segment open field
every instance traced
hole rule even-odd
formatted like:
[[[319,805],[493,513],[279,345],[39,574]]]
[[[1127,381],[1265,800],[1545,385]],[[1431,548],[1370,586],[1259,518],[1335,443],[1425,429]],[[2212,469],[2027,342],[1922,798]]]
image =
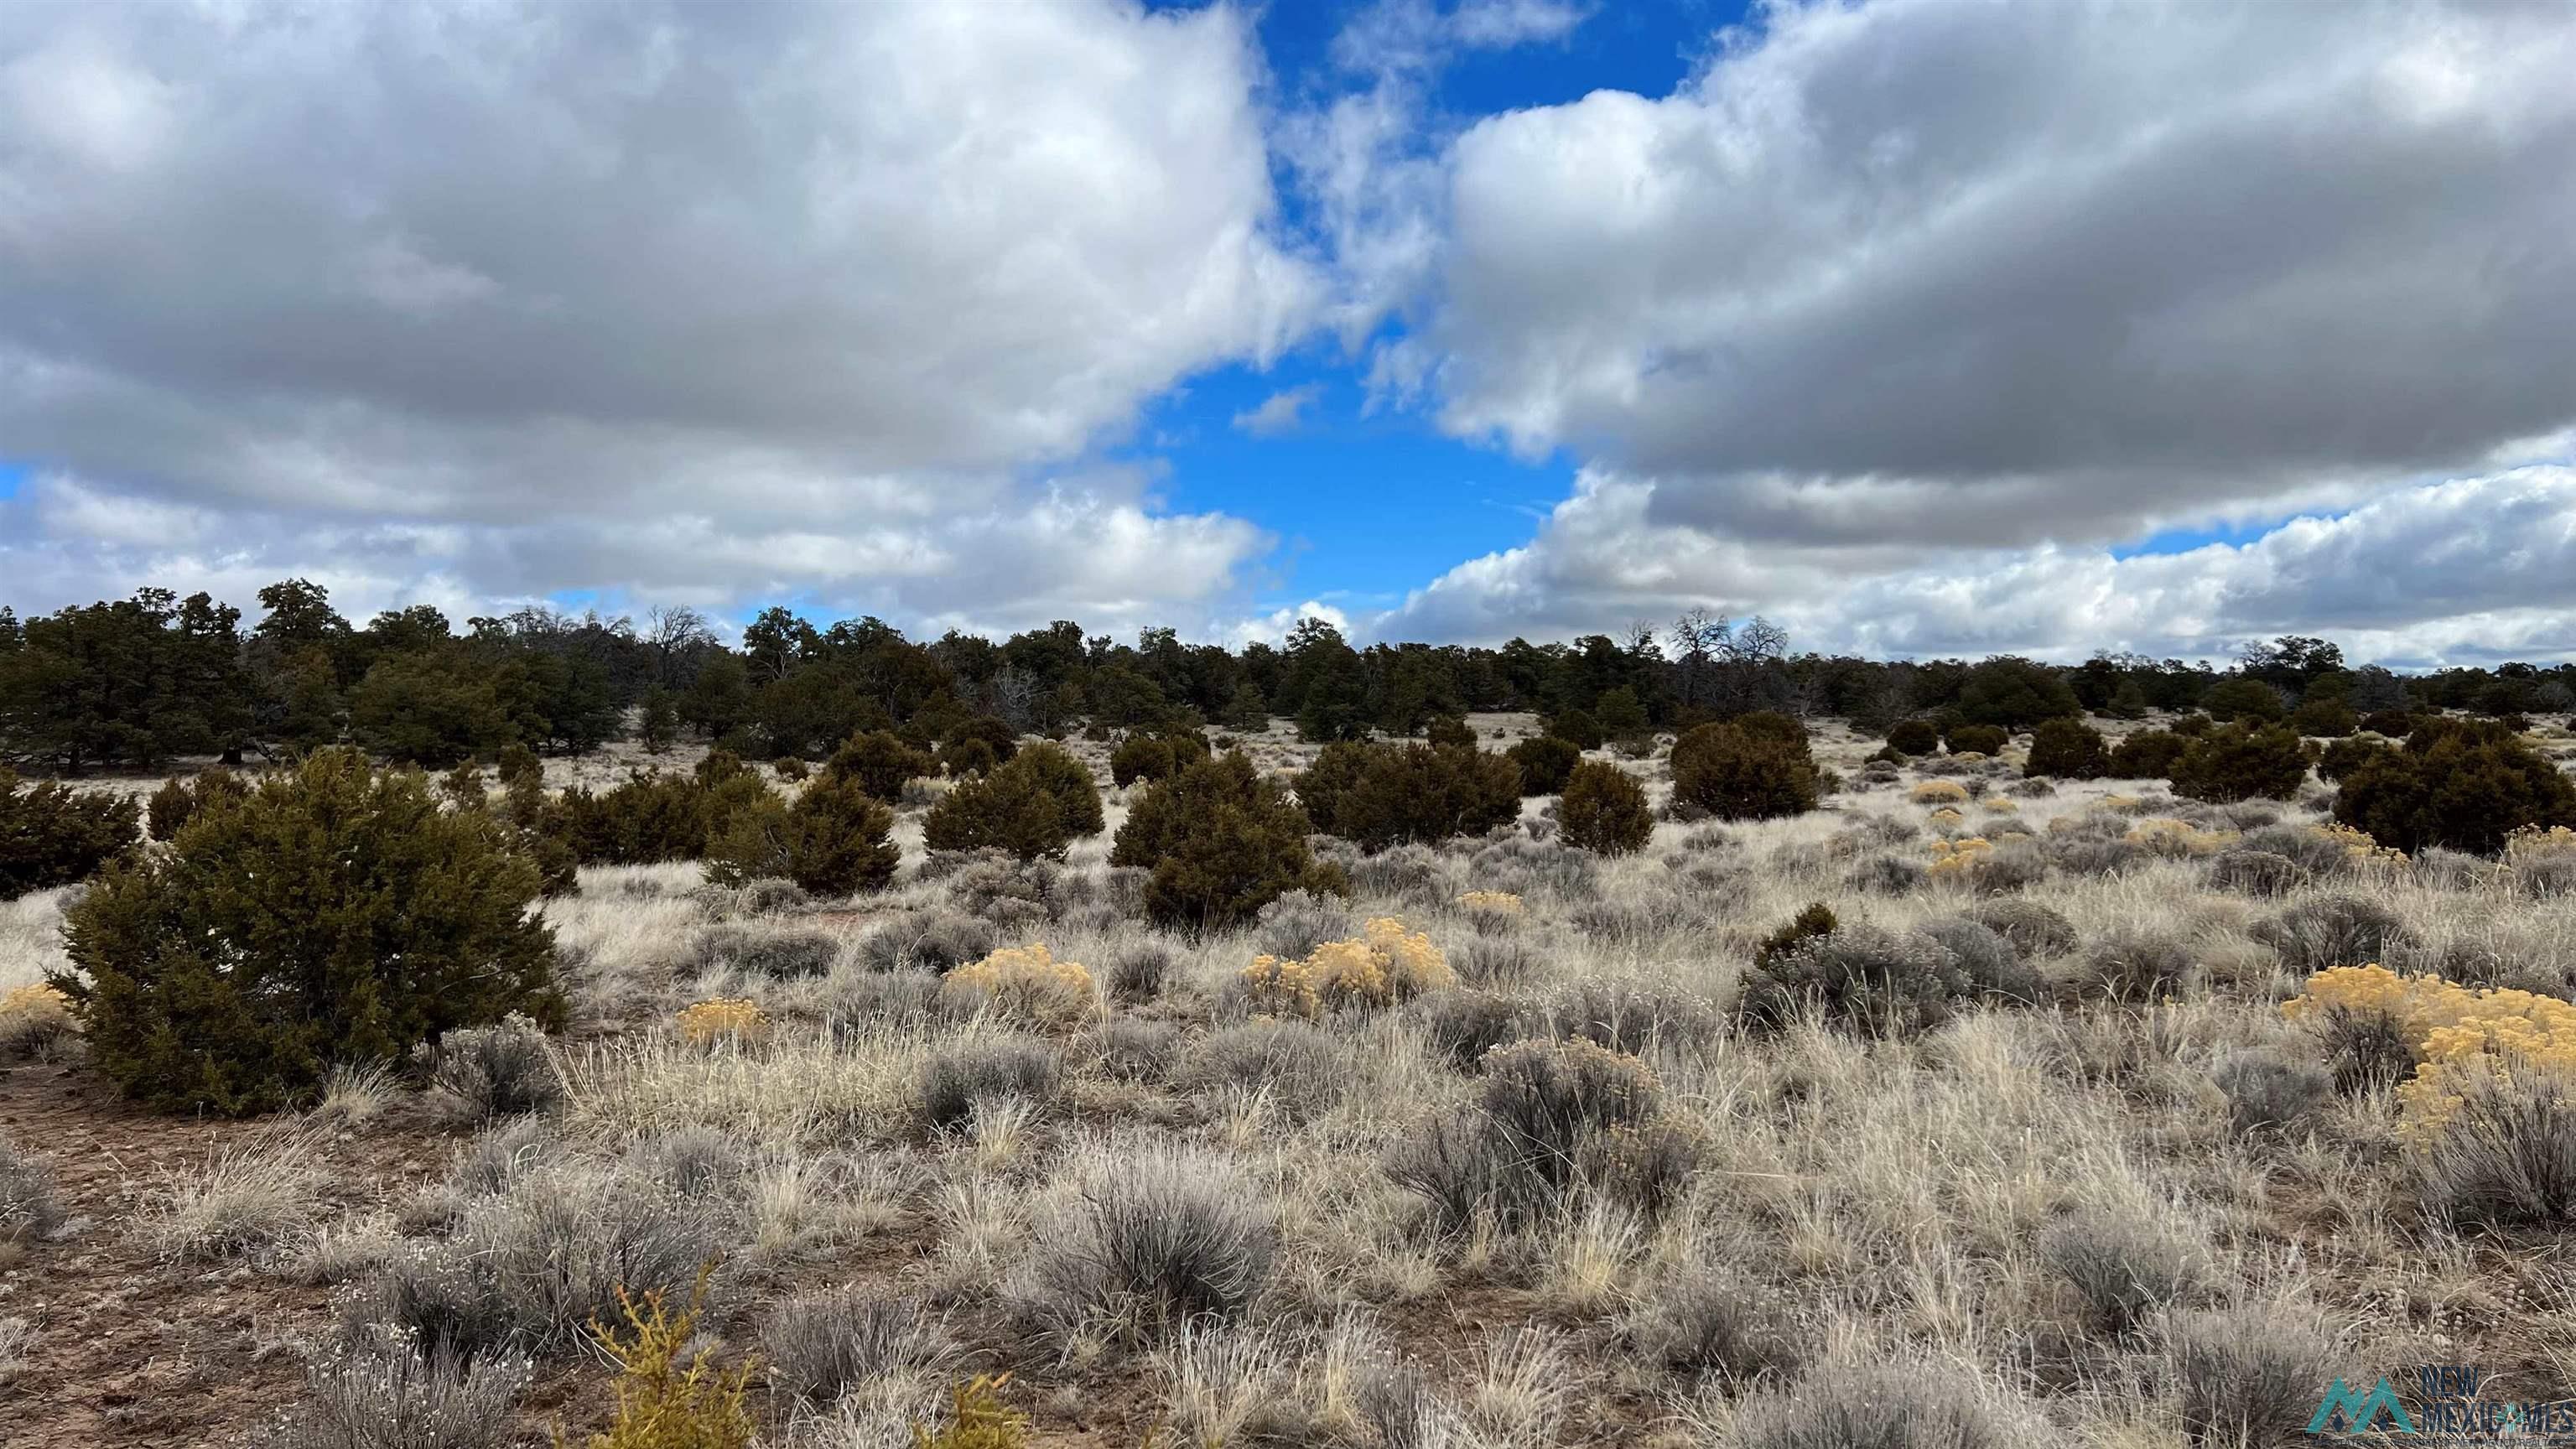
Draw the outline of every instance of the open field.
[[[2360,1385],[2428,1362],[2482,1365],[2496,1398],[2553,1399],[2576,1387],[2576,1273],[2554,1233],[2473,1226],[2403,1132],[2392,1081],[2333,1077],[2338,1042],[2280,1011],[2315,969],[2367,961],[2565,998],[2576,983],[2576,874],[2554,861],[2372,856],[2322,831],[2324,786],[2291,803],[2191,804],[2146,781],[2025,782],[2015,756],[1864,769],[1875,740],[1820,723],[1815,755],[1845,781],[1817,812],[1757,824],[1659,823],[1645,852],[1609,861],[1556,845],[1545,798],[1495,837],[1365,856],[1327,842],[1355,885],[1349,902],[1290,896],[1253,927],[1189,940],[1149,928],[1106,849],[1129,804],[1091,745],[1110,826],[1057,865],[925,859],[917,793],[899,814],[896,886],[849,902],[706,885],[696,864],[583,870],[578,894],[548,901],[572,1009],[537,1112],[488,1114],[450,1095],[349,1078],[305,1113],[237,1122],[152,1116],[120,1104],[63,1039],[0,1071],[0,1135],[54,1177],[52,1220],[0,1252],[0,1442],[96,1445],[240,1444],[319,1397],[372,1391],[346,1330],[488,1262],[554,1325],[523,1376],[498,1368],[454,1393],[493,1433],[418,1444],[535,1443],[607,1422],[609,1365],[580,1330],[616,1281],[715,1262],[700,1326],[721,1365],[752,1365],[749,1403],[771,1445],[900,1446],[946,1410],[954,1383],[992,1373],[1046,1444],[1477,1446],[1856,1443],[1834,1413],[1903,1421],[1889,1444],[2138,1446],[2295,1441],[2327,1377]],[[2035,986],[1888,1038],[1815,1018],[1755,1031],[1735,1011],[1763,939],[1815,901],[1853,928]],[[1564,1153],[1524,1211],[1443,1218],[1441,1192],[1513,1117],[1512,1072],[1610,1072],[1618,1119],[1563,1143],[1522,1133],[1508,1150]],[[1256,956],[1301,957],[1382,917],[1427,938],[1443,968],[1387,1001],[1284,1005],[1244,977]],[[58,890],[0,905],[0,991],[60,965]],[[1031,943],[1086,968],[965,992],[939,971]],[[1185,1292],[1123,1276],[1139,1222],[1195,1268]],[[1264,770],[1292,770],[1312,753],[1282,728],[1246,743]],[[1535,732],[1529,716],[1472,716],[1489,749]],[[2230,846],[2287,858],[2284,875],[2214,868]],[[1597,750],[1666,798],[1668,765]],[[615,753],[576,767],[594,785],[630,763]]]

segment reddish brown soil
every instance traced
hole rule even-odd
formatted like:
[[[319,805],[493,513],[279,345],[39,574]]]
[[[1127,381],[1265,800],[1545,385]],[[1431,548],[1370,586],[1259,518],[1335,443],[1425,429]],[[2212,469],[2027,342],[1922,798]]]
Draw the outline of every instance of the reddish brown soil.
[[[135,1230],[136,1218],[155,1206],[173,1175],[204,1163],[214,1148],[261,1132],[260,1124],[154,1115],[129,1107],[93,1075],[63,1065],[38,1063],[0,1069],[0,1133],[52,1164],[72,1226],[59,1238],[0,1251],[0,1315],[27,1318],[39,1332],[27,1365],[0,1395],[0,1445],[161,1446],[231,1445],[291,1400],[303,1381],[297,1343],[317,1336],[331,1321],[330,1294],[241,1264],[164,1266]],[[322,1143],[332,1207],[361,1206],[368,1196],[430,1176],[446,1162],[444,1141],[399,1132]]]

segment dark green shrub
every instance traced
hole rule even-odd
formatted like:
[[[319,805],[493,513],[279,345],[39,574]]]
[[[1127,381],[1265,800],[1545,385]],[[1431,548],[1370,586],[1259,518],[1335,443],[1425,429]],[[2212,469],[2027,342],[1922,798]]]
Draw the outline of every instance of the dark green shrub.
[[[2280,725],[2258,727],[2240,723],[2219,726],[2191,743],[2172,767],[2170,778],[2176,794],[2205,802],[2228,803],[2259,797],[2285,800],[2293,797],[2306,778],[2309,762],[2304,743],[2295,731]]]
[[[2108,774],[2114,778],[2165,779],[2190,743],[2186,737],[2168,730],[2151,729],[2134,732],[2122,739],[2108,756]]]
[[[1313,821],[1317,828],[1350,840],[1370,853],[1407,843],[1429,844],[1458,836],[1479,834],[1518,819],[1521,795],[1517,768],[1504,756],[1471,748],[1406,744],[1372,746],[1356,779],[1334,802],[1330,819]]]
[[[1612,764],[1588,761],[1577,766],[1563,791],[1557,818],[1565,844],[1611,856],[1630,854],[1645,847],[1653,831],[1653,817],[1644,788],[1627,772]]]
[[[77,882],[136,842],[139,810],[133,800],[100,792],[77,792],[57,781],[22,784],[14,772],[0,766],[0,899]]]
[[[1907,756],[1919,756],[1931,754],[1940,747],[1939,729],[1929,720],[1917,718],[1902,720],[1888,730],[1884,740],[1888,746]]]
[[[2311,699],[2290,712],[2286,723],[2304,737],[2342,738],[2352,735],[2360,725],[2358,717],[2348,704],[2338,699]]]
[[[1112,845],[1111,864],[1151,870],[1143,895],[1148,915],[1163,924],[1202,930],[1252,919],[1262,908],[1292,889],[1330,890],[1336,882],[1332,873],[1315,865],[1307,845],[1309,823],[1276,782],[1262,777],[1243,754],[1232,751],[1153,784],[1132,806]]]
[[[1140,781],[1151,781],[1167,777],[1175,769],[1170,742],[1148,735],[1132,734],[1111,755],[1110,765],[1113,784],[1123,789]]]
[[[2201,701],[2202,707],[2211,718],[2221,723],[2249,720],[2267,722],[2280,721],[2288,713],[2280,692],[2265,681],[2239,676],[2219,680],[2209,689]]]
[[[542,762],[535,752],[523,744],[513,743],[502,748],[498,753],[496,773],[501,784],[506,788],[525,779],[541,785],[543,773]]]
[[[197,813],[204,802],[217,796],[237,799],[247,793],[247,787],[238,776],[221,767],[202,772],[192,780],[172,778],[150,796],[146,816],[147,829],[152,841],[166,842],[174,838],[180,828]]]
[[[641,773],[598,795],[581,786],[570,786],[545,809],[546,833],[567,845],[575,861],[586,864],[642,864],[703,857],[707,842],[702,791],[689,779]]]
[[[2099,778],[2110,772],[2110,755],[2101,733],[2075,719],[2050,719],[2037,727],[2024,771],[2026,775],[2078,780]]]
[[[1001,762],[984,740],[970,738],[941,748],[939,759],[940,766],[951,779],[961,779],[988,774]]]
[[[1957,706],[1962,718],[1970,722],[2013,729],[2029,728],[2045,718],[2081,716],[2082,707],[2072,688],[2055,668],[2018,656],[1996,656],[1970,667],[1961,684]]]
[[[1545,720],[1545,733],[1571,742],[1584,750],[1599,749],[1606,743],[1607,733],[1596,717],[1585,710],[1566,710]]]
[[[2393,752],[2392,747],[2376,741],[2355,736],[2336,739],[2325,747],[2318,757],[2317,768],[2320,777],[2329,782],[2339,782],[2366,761],[2384,752]]]
[[[1944,742],[1951,753],[1975,753],[1990,756],[1999,754],[2010,741],[2010,732],[1999,725],[1962,723],[1952,725],[1945,731]]]
[[[1371,746],[1358,741],[1339,741],[1325,745],[1308,768],[1294,778],[1294,797],[1314,830],[1327,831],[1342,799],[1372,759]]]
[[[990,750],[995,764],[1005,763],[1015,755],[1019,747],[1019,736],[1005,720],[989,715],[978,715],[962,720],[948,728],[939,739],[939,752],[943,760],[970,743],[979,742]]]
[[[783,783],[800,783],[809,778],[812,772],[807,763],[800,755],[786,754],[778,757],[771,762],[771,771]]]
[[[1675,802],[1721,819],[1740,820],[1795,815],[1814,808],[1820,792],[1819,776],[1803,739],[1794,744],[1745,729],[1740,722],[1728,721],[1698,726],[1678,738],[1671,752]]]
[[[2576,787],[2556,766],[2502,726],[2444,721],[2441,728],[2420,728],[2402,749],[2381,748],[2348,769],[2341,781],[2334,807],[2335,819],[2369,833],[2378,843],[2412,854],[2431,845],[2492,856],[2515,828],[2576,824]]]
[[[1426,723],[1424,732],[1425,742],[1434,746],[1456,746],[1473,747],[1478,743],[1474,732],[1461,717],[1453,715],[1439,715],[1433,717]]]
[[[760,800],[735,811],[708,851],[708,878],[718,885],[738,886],[760,879],[782,878],[815,895],[843,896],[886,886],[900,861],[900,850],[890,842],[893,812],[851,778],[827,772],[807,785],[791,804],[764,790]]]
[[[1759,710],[1736,716],[1729,721],[1735,728],[1752,737],[1804,749],[1810,745],[1811,734],[1803,722],[1786,714],[1768,710]]]
[[[1061,859],[1075,840],[1100,832],[1104,820],[1099,794],[1088,769],[1060,746],[1043,742],[1027,747],[986,776],[960,783],[927,812],[924,841],[932,851],[999,849],[1027,860],[1042,858]]]
[[[165,854],[113,868],[67,915],[65,934],[72,970],[54,978],[83,1021],[94,1063],[129,1095],[166,1108],[245,1112],[275,1109],[309,1093],[332,1063],[392,1060],[456,1027],[484,1025],[519,1010],[544,1025],[560,1024],[564,1007],[552,984],[553,936],[530,910],[540,875],[508,827],[485,812],[442,812],[423,775],[410,771],[375,774],[355,750],[319,750],[295,771],[265,780],[245,798],[203,812]]]
[[[1521,771],[1521,792],[1525,797],[1560,794],[1582,758],[1582,750],[1569,740],[1553,736],[1539,736],[1516,743],[1504,753]]]
[[[871,797],[890,803],[899,801],[906,781],[938,774],[938,763],[890,731],[879,730],[854,735],[835,750],[825,767],[825,774],[846,778]]]
[[[2371,712],[2361,718],[2358,728],[2394,739],[2402,739],[2411,734],[2419,718],[2403,709],[2384,709]]]
[[[394,761],[444,767],[464,758],[492,753],[517,740],[517,729],[488,671],[465,668],[454,654],[437,651],[391,655],[376,663],[350,694],[350,738],[372,754]]]
[[[2207,714],[2195,711],[2179,715],[2169,727],[2171,732],[2188,740],[2203,737],[2214,727],[2214,722]]]

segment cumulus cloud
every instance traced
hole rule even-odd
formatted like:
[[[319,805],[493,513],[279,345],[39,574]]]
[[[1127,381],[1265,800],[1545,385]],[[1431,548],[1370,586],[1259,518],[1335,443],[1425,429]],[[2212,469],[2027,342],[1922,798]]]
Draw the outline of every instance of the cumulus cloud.
[[[1320,397],[1322,389],[1319,384],[1306,384],[1273,393],[1256,407],[1238,412],[1233,416],[1232,425],[1237,429],[1255,437],[1273,437],[1295,432],[1303,423],[1305,410]]]
[[[1091,477],[1090,452],[1188,373],[1229,359],[1263,363],[1312,323],[1325,280],[1278,237],[1247,16],[1228,6],[1156,15],[1114,0],[963,6],[497,6],[441,1],[323,8],[23,5],[0,11],[0,441],[50,470],[0,547],[0,595],[40,607],[132,586],[135,564],[290,560],[390,598],[447,578],[464,597],[589,587],[732,601],[771,591],[877,600],[893,613],[1012,621],[1176,599],[1213,606],[1264,536],[1242,520],[1162,515],[1133,483]],[[323,553],[388,529],[408,530],[423,553]]]
[[[1562,448],[1627,477],[1653,478],[1652,518],[1759,540],[1849,546],[2116,539],[2153,513],[2270,500],[2349,502],[2414,472],[2472,466],[2506,439],[2545,434],[2576,420],[2576,167],[2576,30],[2563,7],[2431,4],[2364,8],[2186,2],[2140,10],[2031,0],[1876,0],[1772,7],[1671,97],[1610,92],[1485,118],[1452,147],[1436,313],[1381,370],[1381,381],[1426,386],[1445,427],[1538,456]]]
[[[1530,544],[1461,564],[1370,625],[1378,636],[1499,640],[1517,632],[1543,637],[1670,619],[1691,606],[1769,615],[1789,626],[1796,647],[1889,656],[1974,655],[2006,651],[2077,660],[2098,647],[2189,658],[2231,655],[2239,642],[2291,631],[2338,638],[2354,658],[2409,664],[2576,657],[2576,466],[2550,463],[2397,488],[2336,515],[2293,518],[2247,543],[2125,555],[2109,547],[2065,545],[1979,549],[1836,543],[1786,547],[1656,518],[1652,484],[1589,471]]]

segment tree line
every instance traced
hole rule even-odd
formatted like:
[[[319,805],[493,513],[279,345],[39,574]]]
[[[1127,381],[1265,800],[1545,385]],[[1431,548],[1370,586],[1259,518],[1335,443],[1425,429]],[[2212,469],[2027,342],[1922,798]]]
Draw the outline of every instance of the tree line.
[[[2502,664],[2402,676],[2374,666],[2348,667],[2331,641],[2291,635],[2250,647],[2228,668],[2109,652],[2068,668],[2015,657],[1892,662],[1795,651],[1776,624],[1692,612],[1668,624],[1542,644],[1516,638],[1497,648],[1379,642],[1360,649],[1324,620],[1303,620],[1279,646],[1187,644],[1170,628],[1146,628],[1131,644],[1060,621],[999,640],[953,631],[925,643],[872,616],[818,624],[783,606],[763,610],[730,648],[696,610],[661,607],[638,619],[533,607],[455,624],[425,604],[352,623],[311,580],[288,579],[259,590],[255,626],[234,605],[160,588],[24,619],[0,607],[0,761],[55,773],[159,768],[180,757],[294,759],[326,745],[352,743],[384,759],[441,766],[515,747],[577,755],[630,735],[655,748],[690,734],[752,758],[821,757],[855,734],[888,729],[925,744],[991,719],[1018,733],[1148,733],[1202,725],[1251,730],[1285,716],[1314,741],[1417,735],[1434,721],[1477,711],[1538,710],[1570,739],[1620,738],[1758,711],[1847,717],[1870,729],[1925,715],[2017,729],[2075,713],[2137,717],[2154,708],[2275,717],[2305,704],[2357,711],[2449,709],[2500,715],[2576,708],[2576,665]]]

